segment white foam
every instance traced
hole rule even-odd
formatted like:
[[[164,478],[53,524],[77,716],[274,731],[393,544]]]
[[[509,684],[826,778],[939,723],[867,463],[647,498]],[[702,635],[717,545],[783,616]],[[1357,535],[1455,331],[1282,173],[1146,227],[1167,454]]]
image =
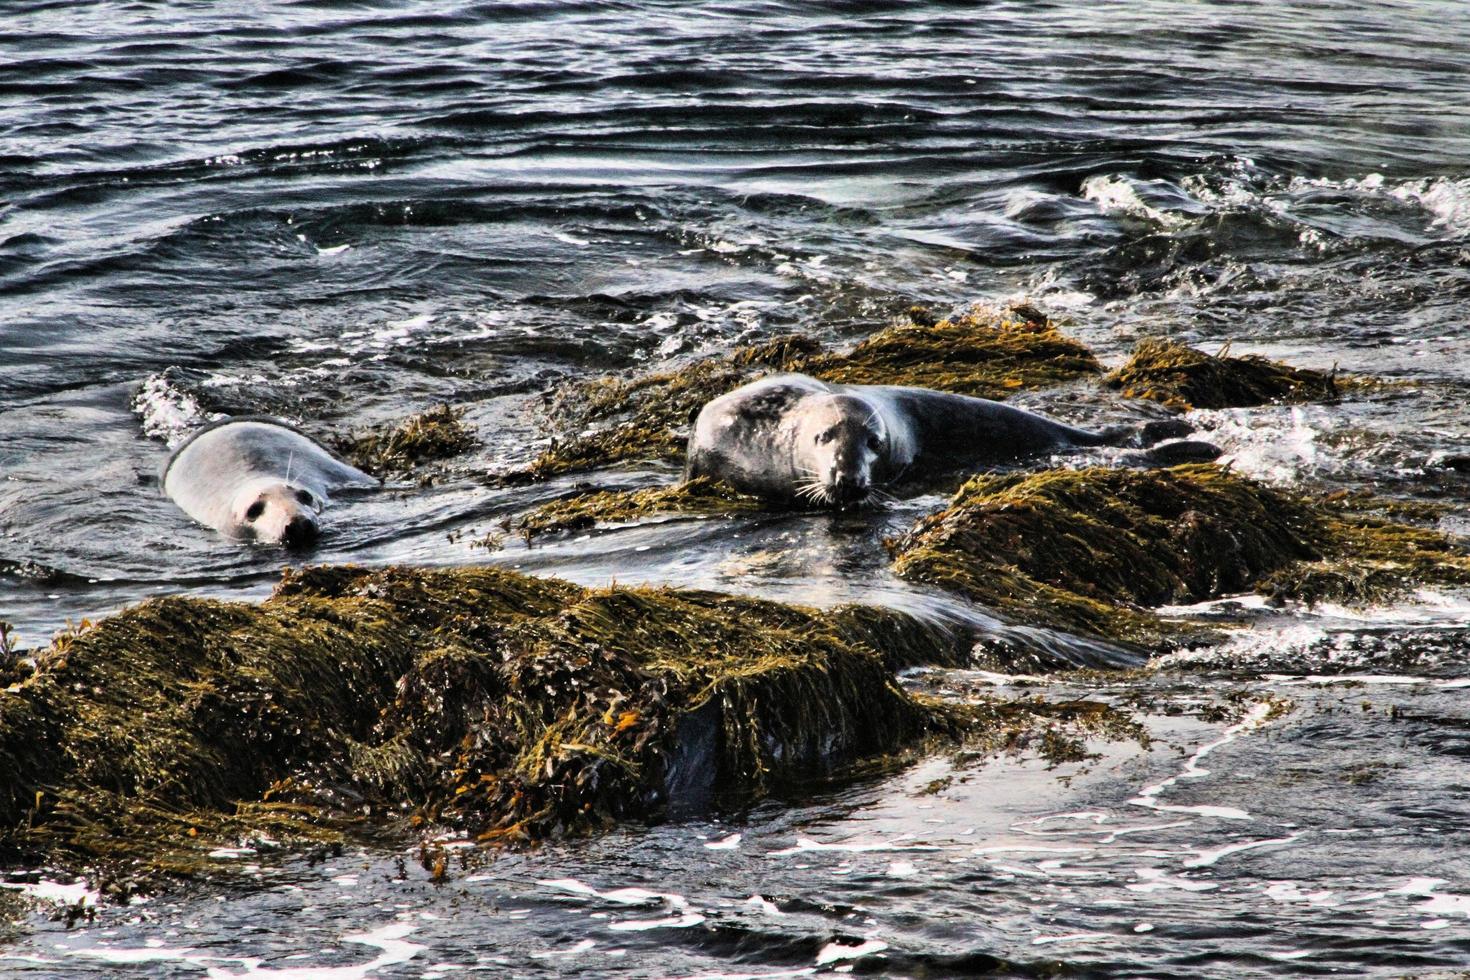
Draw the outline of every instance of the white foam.
[[[655,929],[672,928],[687,928],[701,924],[705,921],[705,916],[695,912],[688,912],[679,915],[649,920],[625,920],[613,923],[608,926],[608,930],[620,932],[646,931]]]
[[[1112,175],[1096,175],[1085,180],[1081,186],[1082,196],[1097,205],[1104,214],[1122,214],[1145,219],[1166,228],[1175,229],[1188,224],[1190,219],[1186,216],[1161,210],[1146,203],[1140,195],[1138,187],[1140,183],[1129,178]]]
[[[628,887],[601,891],[575,878],[540,880],[538,884],[627,906],[646,906],[660,903],[672,914],[653,919],[620,921],[608,925],[609,930],[618,932],[639,931],[667,928],[688,928],[705,922],[705,916],[683,896],[675,893],[658,892],[636,887]]]
[[[427,947],[403,939],[415,930],[415,926],[398,920],[368,932],[343,935],[342,941],[379,948],[380,953],[369,962],[341,967],[307,966],[284,968],[264,967],[260,959],[251,957],[224,957],[205,954],[190,948],[167,947],[161,940],[150,940],[140,947],[114,947],[104,946],[66,951],[68,956],[96,959],[115,964],[133,964],[173,961],[204,967],[212,980],[239,980],[243,978],[271,978],[275,980],[364,980],[378,970],[410,961]],[[230,963],[239,964],[239,969],[210,966],[210,964]]]
[[[1278,485],[1293,485],[1324,471],[1338,471],[1346,468],[1346,462],[1323,447],[1319,437],[1342,424],[1340,412],[1335,416],[1322,406],[1292,406],[1288,408],[1195,410],[1187,418],[1197,426],[1201,437],[1220,446],[1224,452],[1220,462],[1251,477]]]
[[[20,892],[37,901],[59,905],[74,906],[89,904],[95,908],[100,897],[98,892],[88,888],[84,882],[63,883],[50,880],[42,880],[34,883],[7,883],[0,886],[6,889]]]
[[[1267,846],[1291,844],[1300,839],[1300,834],[1284,838],[1258,840],[1228,845],[1216,849],[1196,850],[1196,857],[1183,861],[1183,867],[1194,868],[1212,866],[1225,857],[1241,852]]]
[[[817,966],[824,966],[832,963],[853,960],[888,949],[889,945],[881,940],[871,939],[853,947],[835,941],[827,944],[818,954],[816,960]]]
[[[985,855],[995,853],[1018,853],[1065,854],[1092,853],[1094,849],[1086,847],[1051,847],[1020,845],[996,845],[973,848],[971,853],[978,855]]]
[[[1307,892],[1294,882],[1276,882],[1265,888],[1263,894],[1273,901],[1284,903],[1303,903],[1324,907],[1335,907],[1341,904],[1334,896],[1335,892],[1325,889]]]
[[[1216,883],[1193,880],[1170,875],[1161,869],[1142,867],[1134,871],[1139,883],[1130,883],[1124,886],[1129,891],[1148,893],[1159,891],[1178,890],[1190,892],[1201,892],[1214,890],[1220,887]]]
[[[1210,770],[1203,768],[1200,764],[1205,757],[1216,749],[1265,724],[1273,707],[1267,703],[1260,703],[1253,706],[1241,721],[1225,729],[1219,738],[1198,748],[1187,760],[1181,772],[1158,783],[1146,787],[1128,803],[1164,812],[1190,813],[1223,819],[1244,820],[1253,819],[1248,812],[1239,808],[1209,805],[1186,806],[1163,804],[1158,799],[1164,791],[1178,784],[1181,780],[1202,778],[1210,774]]]
[[[134,964],[174,960],[200,963],[191,948],[170,948],[160,945],[154,946],[145,945],[139,948],[123,948],[101,947],[81,950],[69,951],[68,955],[93,959],[116,964]]]
[[[534,959],[547,959],[557,957],[566,957],[575,956],[593,949],[597,944],[595,940],[589,939],[583,939],[572,946],[562,950],[545,950],[530,952],[529,956]]]
[[[1447,883],[1445,879],[1421,877],[1414,878],[1399,888],[1392,890],[1387,894],[1429,898],[1429,901],[1412,905],[1412,911],[1419,914],[1436,916],[1457,915],[1470,919],[1470,896],[1451,894],[1441,894],[1437,892],[1439,886]]]
[[[153,374],[145,379],[132,402],[132,409],[139,418],[145,436],[161,440],[171,448],[183,441],[191,431],[215,419],[223,417],[220,413],[207,413],[193,396],[175,386],[166,371]]]
[[[691,975],[669,978],[669,980],[777,980],[777,978],[786,978],[811,976],[817,972],[816,968],[807,967],[766,973],[712,973]]]
[[[1426,230],[1436,230],[1459,236],[1470,229],[1470,179],[1443,177],[1421,178],[1391,183],[1380,173],[1370,173],[1362,177],[1341,179],[1294,177],[1283,186],[1286,195],[1298,195],[1319,190],[1345,192],[1368,198],[1385,198],[1420,208],[1431,217]],[[1241,198],[1265,205],[1278,212],[1284,211],[1281,202],[1265,195],[1241,188],[1238,193]]]
[[[900,843],[901,838],[890,841],[878,842],[849,842],[830,844],[799,837],[793,846],[780,850],[768,852],[768,856],[785,856],[794,854],[820,851],[861,853],[868,852],[910,851],[939,851],[939,847],[932,845]]]
[[[1429,212],[1433,217],[1430,228],[1461,234],[1470,231],[1470,179],[1439,178],[1412,180],[1390,188],[1387,193],[1398,200],[1416,204]]]

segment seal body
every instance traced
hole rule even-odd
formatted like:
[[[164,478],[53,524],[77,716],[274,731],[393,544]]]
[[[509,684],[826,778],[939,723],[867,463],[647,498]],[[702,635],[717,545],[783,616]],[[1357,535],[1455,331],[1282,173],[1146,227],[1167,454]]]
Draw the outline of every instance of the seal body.
[[[198,431],[172,453],[164,465],[161,482],[164,492],[194,519],[233,538],[298,547],[314,542],[320,531],[319,513],[329,501],[330,492],[346,486],[375,486],[378,480],[338,459],[306,435],[279,421],[261,418],[229,418],[213,423]]]
[[[758,380],[708,402],[698,414],[688,445],[686,476],[716,478],[742,491],[770,498],[839,506],[861,504],[889,484],[931,479],[980,464],[999,463],[1080,447],[1125,444],[1139,434],[1128,426],[1093,432],[986,399],[910,387],[829,384],[799,373]]]

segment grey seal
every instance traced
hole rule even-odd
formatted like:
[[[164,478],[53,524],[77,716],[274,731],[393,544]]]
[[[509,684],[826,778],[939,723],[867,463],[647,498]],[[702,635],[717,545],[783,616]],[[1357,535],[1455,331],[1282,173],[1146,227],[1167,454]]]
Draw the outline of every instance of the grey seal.
[[[1097,431],[1077,428],[1019,408],[984,399],[916,387],[830,384],[802,374],[785,374],[756,381],[709,401],[698,414],[688,444],[686,478],[709,477],[769,499],[848,507],[886,494],[885,487],[934,479],[980,465],[1004,463],[1071,449],[1109,445],[1139,447],[1192,431],[1183,420],[1160,420],[1139,426],[1113,426]],[[1156,455],[1140,455],[1131,460],[1150,466],[1218,457],[1219,449],[1202,442],[1175,442]]]
[[[235,417],[219,420],[193,433],[164,463],[161,478],[162,491],[195,520],[232,538],[297,547],[312,543],[320,533],[319,514],[334,490],[350,486],[376,486],[379,480],[337,459],[304,433],[278,420],[255,417]]]

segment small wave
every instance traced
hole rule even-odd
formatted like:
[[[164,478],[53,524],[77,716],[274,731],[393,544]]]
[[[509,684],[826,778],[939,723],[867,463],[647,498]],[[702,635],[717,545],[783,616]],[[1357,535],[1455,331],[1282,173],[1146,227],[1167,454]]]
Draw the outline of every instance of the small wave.
[[[1334,179],[1295,177],[1286,183],[1285,192],[1294,195],[1323,191],[1344,193],[1369,200],[1386,199],[1413,206],[1427,213],[1432,218],[1426,230],[1442,230],[1458,237],[1470,233],[1470,178],[1427,177],[1394,182],[1377,173],[1371,173],[1359,178]]]
[[[138,416],[145,435],[162,441],[171,448],[183,441],[191,431],[213,420],[223,417],[222,413],[207,412],[193,395],[178,385],[177,369],[169,368],[146,378],[132,401],[132,410]]]
[[[1196,410],[1189,417],[1197,426],[1202,437],[1220,446],[1225,452],[1224,461],[1243,474],[1275,485],[1297,485],[1307,478],[1326,473],[1337,473],[1346,468],[1346,460],[1323,444],[1321,436],[1338,425],[1337,417],[1325,408],[1308,406],[1296,406],[1285,409],[1264,411],[1236,409]]]
[[[1120,175],[1098,175],[1085,179],[1081,188],[1083,198],[1094,202],[1104,214],[1119,214],[1146,220],[1167,230],[1182,228],[1207,212],[1206,208],[1187,194],[1178,186],[1163,180],[1140,180]]]
[[[1470,179],[1454,180],[1442,177],[1407,182],[1391,189],[1390,195],[1400,199],[1414,202],[1422,206],[1435,216],[1430,228],[1442,228],[1458,236],[1470,234]]]

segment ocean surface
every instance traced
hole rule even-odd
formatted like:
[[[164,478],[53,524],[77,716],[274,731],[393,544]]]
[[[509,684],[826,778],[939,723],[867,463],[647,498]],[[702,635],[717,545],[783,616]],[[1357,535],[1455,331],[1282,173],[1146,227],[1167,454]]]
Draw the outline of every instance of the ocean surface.
[[[1157,335],[1403,382],[1339,405],[1194,413],[1238,470],[1279,483],[1449,502],[1446,531],[1470,534],[1469,476],[1441,464],[1470,450],[1470,22],[1462,2],[735,2],[7,0],[0,8],[0,613],[27,643],[161,592],[261,598],[291,558],[196,527],[159,494],[157,471],[172,444],[218,413],[275,413],[326,437],[444,403],[464,406],[484,445],[429,487],[399,485],[337,506],[311,562],[497,563],[589,583],[675,582],[819,604],[861,600],[1024,630],[891,578],[879,542],[940,502],[927,497],[859,518],[801,514],[651,524],[490,551],[472,542],[583,477],[498,489],[484,478],[532,459],[547,438],[534,408],[563,380],[666,365],[796,329],[836,343],[873,332],[916,301],[942,311],[1028,299],[1116,364],[1139,338]],[[849,972],[891,976],[1429,976],[1470,968],[1470,601],[1447,592],[1380,609],[1254,610],[1255,630],[1116,682],[961,671],[914,672],[905,683],[960,699],[982,692],[1093,698],[1136,707],[1155,739],[1151,748],[1100,743],[1088,763],[937,756],[905,772],[709,820],[639,828],[469,866],[443,885],[395,852],[359,851],[313,865],[292,854],[239,852],[253,887],[175,892],[68,927],[41,917],[0,946],[4,976],[433,977],[471,976],[784,977]],[[1068,391],[1023,396],[1020,403],[1082,423],[1099,407]],[[11,880],[63,902],[84,892],[40,870]],[[610,486],[667,483],[673,471],[651,467],[598,476]],[[1085,645],[1052,635],[1046,642],[1086,662]]]

